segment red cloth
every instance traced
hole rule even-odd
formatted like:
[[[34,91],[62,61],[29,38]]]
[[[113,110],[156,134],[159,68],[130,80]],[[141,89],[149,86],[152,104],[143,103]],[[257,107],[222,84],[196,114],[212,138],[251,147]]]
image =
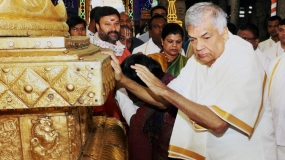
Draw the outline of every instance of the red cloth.
[[[161,110],[154,106],[148,105],[150,104],[145,104],[138,109],[136,113],[132,117],[130,121],[129,134],[128,146],[129,150],[129,160],[155,160],[168,159],[168,149],[171,135],[176,116],[177,112],[177,107],[172,106],[165,110]],[[173,78],[172,74],[166,73],[162,80],[167,85]]]

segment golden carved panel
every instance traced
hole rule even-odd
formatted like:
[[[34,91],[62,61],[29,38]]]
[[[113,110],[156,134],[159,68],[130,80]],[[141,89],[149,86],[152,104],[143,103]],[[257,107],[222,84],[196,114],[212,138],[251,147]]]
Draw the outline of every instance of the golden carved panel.
[[[48,84],[30,68],[27,68],[18,79],[15,83],[14,82],[11,88],[11,91],[19,97],[27,106],[32,107],[48,87]]]
[[[28,108],[21,100],[12,93],[10,91],[6,91],[3,95],[1,95],[0,99],[0,103],[2,108],[0,109],[21,109]]]
[[[10,85],[14,82],[15,79],[19,77],[19,76],[23,71],[25,69],[21,68],[17,67],[19,68],[17,68],[6,65],[1,65],[0,68],[1,66],[0,73],[0,81],[9,86]]]
[[[91,45],[89,47],[65,49],[68,51],[60,56],[59,54],[49,55],[49,54],[53,49],[46,53],[47,49],[35,49],[35,53],[30,49],[26,52],[15,51],[7,50],[8,51],[1,50],[1,54],[4,61],[5,62],[0,64],[0,92],[0,109],[6,109],[44,107],[77,106],[96,106],[104,104],[105,101],[109,93],[114,87],[115,83],[113,70],[110,64],[110,58],[106,55],[100,54],[98,47]],[[8,61],[8,57],[13,61]],[[5,93],[10,95],[2,95]],[[13,99],[12,103],[9,99]],[[17,106],[11,106],[16,104],[17,102]],[[64,56],[65,53],[67,57]]]
[[[57,92],[61,94],[64,99],[72,105],[74,105],[78,99],[79,102],[81,100],[76,98],[80,97],[86,90],[86,89],[90,87],[89,83],[81,76],[80,76],[75,72],[72,70],[68,68],[67,68],[55,82],[54,81],[53,87]]]
[[[6,117],[4,118],[0,118],[0,157],[1,155],[0,159],[22,160],[23,158],[22,151],[21,153],[22,148],[20,136],[20,129],[19,122],[18,118],[14,117]]]

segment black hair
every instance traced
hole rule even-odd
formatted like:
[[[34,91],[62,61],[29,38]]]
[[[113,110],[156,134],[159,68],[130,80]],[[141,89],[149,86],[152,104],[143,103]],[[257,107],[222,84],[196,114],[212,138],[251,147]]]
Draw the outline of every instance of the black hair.
[[[279,24],[280,25],[285,25],[285,19],[282,19]]]
[[[90,12],[90,21],[95,20],[95,16],[98,9],[102,7],[99,6],[97,6],[93,8]]]
[[[119,18],[120,18],[120,14],[119,13],[115,8],[108,6],[102,6],[104,7],[100,7],[96,12],[95,17],[95,23],[99,24],[101,18],[105,16],[114,15],[115,13],[118,17]]]
[[[184,32],[182,28],[179,24],[175,23],[167,23],[163,28],[161,34],[161,38],[164,40],[168,35],[173,34],[179,34],[182,38],[182,40],[184,36]]]
[[[155,19],[159,19],[159,18],[163,19],[167,24],[167,20],[161,15],[155,15],[152,17],[151,18],[148,22],[148,29],[151,30],[152,28],[152,21]]]
[[[124,60],[121,65],[122,71],[124,75],[137,83],[143,86],[147,87],[147,85],[138,77],[136,71],[130,67],[132,66],[130,65],[140,64],[148,68],[151,73],[155,75],[158,79],[162,79],[162,78],[164,75],[164,73],[162,69],[160,64],[155,60],[143,54],[139,54],[133,54],[124,59]]]
[[[77,25],[78,24],[83,24],[86,29],[87,24],[86,21],[78,16],[72,16],[68,18],[66,24],[67,22],[67,24],[69,27],[69,33],[71,29],[71,28]]]
[[[163,6],[157,5],[159,6],[156,6],[152,8],[151,7],[150,14],[152,18],[154,10],[158,9],[162,9],[165,10],[167,16],[167,9]]]
[[[279,24],[281,20],[281,17],[280,17],[276,15],[274,16],[269,17],[267,21],[267,26],[269,21],[273,21],[278,20]]]
[[[254,38],[259,38],[259,30],[257,26],[255,24],[251,23],[246,23],[248,24],[244,24],[239,27],[239,30],[243,30],[241,31],[246,30],[247,30],[251,32],[253,34]]]

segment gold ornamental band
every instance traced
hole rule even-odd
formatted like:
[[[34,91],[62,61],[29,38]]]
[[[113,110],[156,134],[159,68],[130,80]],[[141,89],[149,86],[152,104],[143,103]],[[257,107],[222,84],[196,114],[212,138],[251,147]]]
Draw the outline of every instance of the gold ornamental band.
[[[172,145],[169,146],[169,151],[174,152],[176,153],[170,153],[169,156],[174,156],[178,158],[180,157],[181,158],[183,157],[178,155],[179,154],[174,154],[177,153],[182,154],[188,157],[190,157],[197,160],[205,160],[205,157],[199,154],[192,151],[188,150],[187,149]]]
[[[251,136],[253,132],[253,128],[251,127],[247,124],[241,120],[227,112],[223,110],[216,106],[210,106],[210,108],[214,110],[219,116],[231,123],[236,125],[236,127],[237,127],[247,134],[250,137]]]

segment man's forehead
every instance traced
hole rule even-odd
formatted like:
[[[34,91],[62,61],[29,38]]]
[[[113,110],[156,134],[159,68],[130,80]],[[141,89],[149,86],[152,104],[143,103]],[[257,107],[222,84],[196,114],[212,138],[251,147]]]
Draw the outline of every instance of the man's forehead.
[[[119,19],[119,17],[115,14],[111,15],[104,16],[99,20],[108,21],[118,21]]]
[[[121,13],[120,16],[121,19],[130,19],[130,17],[125,13]]]

